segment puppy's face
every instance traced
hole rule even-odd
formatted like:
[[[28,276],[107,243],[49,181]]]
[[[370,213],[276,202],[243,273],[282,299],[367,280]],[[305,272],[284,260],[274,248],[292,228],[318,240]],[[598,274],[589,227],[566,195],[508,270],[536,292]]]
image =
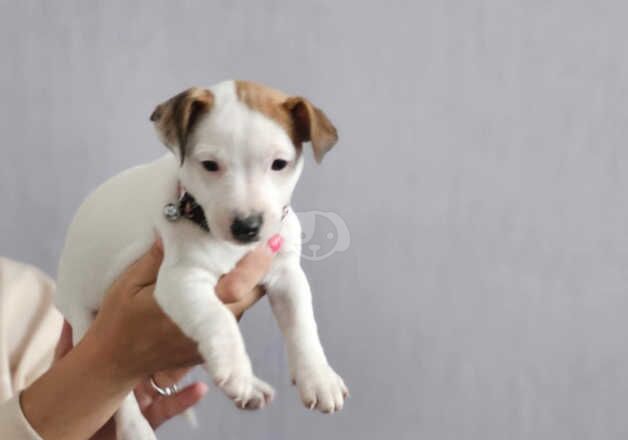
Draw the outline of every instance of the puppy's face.
[[[302,143],[310,141],[318,162],[337,140],[336,130],[323,113],[304,98],[288,96],[278,91],[257,84],[240,81],[226,81],[208,89],[194,88],[185,91],[158,106],[151,117],[163,142],[170,148],[180,161],[180,179],[182,184],[203,208],[211,233],[220,239],[243,244],[265,239],[279,231],[284,209],[289,204],[292,193],[303,168]]]

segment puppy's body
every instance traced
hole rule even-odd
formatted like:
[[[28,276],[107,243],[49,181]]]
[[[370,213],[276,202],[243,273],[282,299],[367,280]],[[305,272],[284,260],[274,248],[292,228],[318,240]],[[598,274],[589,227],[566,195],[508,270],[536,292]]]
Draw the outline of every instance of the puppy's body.
[[[312,141],[318,160],[330,146],[321,136],[332,136],[320,125],[329,123],[319,110],[300,98],[290,98],[262,86],[228,81],[208,89],[191,89],[159,106],[153,114],[160,137],[174,152],[149,164],[127,170],[103,184],[81,206],[69,230],[59,267],[57,305],[73,326],[76,343],[87,330],[106,290],[122,271],[150,247],[157,234],[162,238],[165,254],[155,291],[157,301],[167,315],[191,338],[199,344],[199,350],[213,379],[238,406],[256,409],[264,406],[272,396],[272,388],[254,376],[236,321],[215,295],[212,289],[221,275],[229,271],[251,249],[275,233],[283,235],[284,243],[263,283],[285,338],[291,374],[306,405],[327,412],[341,409],[346,393],[345,385],[328,364],[319,340],[312,310],[310,289],[300,265],[301,231],[297,217],[290,209],[283,215],[303,165],[301,142]],[[130,394],[116,415],[118,439],[153,439],[154,434],[142,416],[134,397]],[[209,231],[185,217],[171,223],[163,215],[164,206],[177,200],[180,184],[193,194],[205,214]],[[233,225],[252,213],[264,221],[244,237]],[[264,104],[257,109],[251,102]],[[315,126],[318,117],[325,119]],[[315,130],[325,131],[319,137]]]
[[[175,157],[169,154],[150,163],[131,168],[108,180],[89,196],[80,207],[67,234],[65,247],[59,268],[59,293],[56,304],[70,316],[73,308],[85,308],[97,311],[104,292],[122,270],[146,251],[158,236],[162,237],[166,251],[164,258],[166,264],[179,257],[175,249],[171,249],[170,242],[177,240],[187,243],[196,243],[204,249],[201,256],[206,269],[218,275],[230,271],[234,264],[254,245],[236,245],[216,238],[188,220],[182,219],[173,225],[166,220],[163,214],[163,206],[176,200],[178,179],[177,172],[179,166]],[[284,235],[294,228],[291,214],[286,220],[286,227],[280,232]],[[68,290],[80,293],[80,299],[67,294]],[[278,255],[277,261],[282,259],[283,252]]]

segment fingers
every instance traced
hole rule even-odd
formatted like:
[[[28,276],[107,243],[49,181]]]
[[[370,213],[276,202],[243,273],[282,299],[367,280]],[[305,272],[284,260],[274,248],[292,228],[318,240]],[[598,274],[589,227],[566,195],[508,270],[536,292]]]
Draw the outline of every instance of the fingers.
[[[144,409],[143,414],[149,422],[151,426],[155,429],[166,421],[198,403],[207,392],[208,388],[205,383],[197,382],[183,389],[175,395],[158,399],[151,405]]]
[[[242,317],[243,313],[251,307],[265,295],[265,289],[261,286],[256,286],[239,301],[225,304],[238,320]]]
[[[54,354],[54,362],[64,357],[73,347],[72,328],[68,322],[64,320],[63,326],[61,332],[60,337],[56,346]]]
[[[130,285],[134,287],[144,287],[156,282],[158,271],[163,259],[163,248],[160,240],[158,239],[153,244],[149,250],[129,267],[120,277],[120,282],[128,286]]]
[[[242,258],[236,265],[232,271],[222,277],[215,288],[219,298],[225,303],[231,303],[239,301],[257,285],[270,268],[274,254],[280,249],[283,239],[278,235],[271,238],[265,245],[257,247]]]

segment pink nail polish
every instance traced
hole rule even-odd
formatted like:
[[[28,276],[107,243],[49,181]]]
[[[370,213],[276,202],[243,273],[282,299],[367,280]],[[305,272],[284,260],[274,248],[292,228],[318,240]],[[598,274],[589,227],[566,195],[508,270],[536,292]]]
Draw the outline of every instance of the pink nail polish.
[[[278,234],[276,234],[269,239],[267,243],[268,247],[269,247],[273,254],[278,252],[280,249],[283,243],[284,239]]]

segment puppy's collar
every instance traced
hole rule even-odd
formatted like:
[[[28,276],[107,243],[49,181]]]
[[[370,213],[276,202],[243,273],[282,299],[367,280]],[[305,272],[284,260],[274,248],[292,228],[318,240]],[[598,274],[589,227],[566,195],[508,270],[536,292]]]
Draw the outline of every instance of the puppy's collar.
[[[164,207],[163,212],[164,216],[170,221],[173,222],[177,221],[181,218],[185,218],[196,224],[207,232],[209,232],[209,228],[203,209],[196,201],[192,195],[179,183],[177,185],[177,197],[178,199],[176,203],[169,203]]]
[[[179,183],[177,185],[177,197],[178,199],[176,203],[169,203],[164,206],[163,213],[167,220],[174,222],[178,221],[181,218],[185,218],[200,226],[205,232],[210,232],[209,228],[203,209],[196,201],[192,195]],[[282,218],[282,222],[286,217],[289,211],[289,204],[283,207]]]

